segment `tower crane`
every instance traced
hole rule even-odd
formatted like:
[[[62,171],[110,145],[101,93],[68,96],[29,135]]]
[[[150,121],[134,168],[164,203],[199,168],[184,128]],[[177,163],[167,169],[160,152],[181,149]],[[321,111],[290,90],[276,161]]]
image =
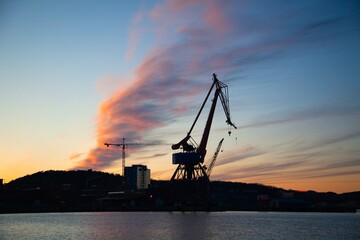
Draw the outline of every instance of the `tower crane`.
[[[122,147],[122,176],[124,176],[125,166],[125,151],[126,147],[133,145],[141,145],[141,143],[127,143],[125,142],[125,138],[123,138],[123,142],[121,143],[104,143],[105,146],[110,147],[108,146],[113,146]]]
[[[173,153],[172,160],[173,164],[178,165],[170,181],[179,180],[201,180],[210,181],[203,165],[206,153],[206,148],[210,132],[213,119],[218,98],[220,98],[226,117],[226,123],[236,129],[236,126],[232,122],[230,116],[230,112],[228,92],[228,87],[224,82],[219,81],[215,73],[213,75],[213,82],[207,95],[187,135],[181,141],[176,144],[172,145],[172,149],[175,150],[182,148],[183,152]],[[190,135],[211,93],[214,88],[215,88],[214,96],[210,110],[202,136],[199,146],[197,145]],[[230,130],[228,134],[232,134]]]

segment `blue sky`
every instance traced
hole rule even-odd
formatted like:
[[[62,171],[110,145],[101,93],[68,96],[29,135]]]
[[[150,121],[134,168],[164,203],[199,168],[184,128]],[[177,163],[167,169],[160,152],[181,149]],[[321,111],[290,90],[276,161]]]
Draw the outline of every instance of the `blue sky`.
[[[125,137],[131,140],[142,138],[143,147],[128,149],[127,164],[141,163],[149,166],[155,179],[169,179],[176,166],[171,164],[171,145],[183,138],[190,127],[211,83],[211,74],[216,71],[220,80],[229,86],[232,117],[238,128],[229,138],[221,106],[217,110],[207,152],[212,153],[221,138],[225,137],[223,151],[219,156],[211,178],[217,180],[255,182],[293,189],[343,192],[359,190],[360,184],[360,82],[360,47],[360,4],[356,1],[134,1],[128,3],[117,1],[39,1],[3,1],[0,5],[0,90],[1,95],[0,154],[1,162],[0,175],[6,182],[21,176],[48,169],[92,169],[120,173],[121,150],[102,148],[103,141],[117,141]],[[206,115],[207,110],[196,127],[193,136],[199,143]]]

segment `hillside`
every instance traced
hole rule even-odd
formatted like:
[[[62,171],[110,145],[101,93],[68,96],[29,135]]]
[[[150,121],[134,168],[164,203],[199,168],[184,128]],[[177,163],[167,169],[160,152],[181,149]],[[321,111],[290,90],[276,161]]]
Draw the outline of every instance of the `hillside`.
[[[52,188],[59,189],[66,187],[69,187],[79,189],[83,189],[94,188],[95,185],[97,189],[110,190],[116,190],[121,184],[123,179],[120,175],[90,170],[86,171],[79,170],[75,171],[58,171],[51,170],[47,171],[42,171],[16,179],[6,184],[6,187],[13,189],[29,189],[33,188],[52,189]]]
[[[47,212],[70,211],[169,211],[184,210],[199,211],[207,210],[214,211],[223,210],[282,211],[312,211],[335,212],[354,212],[360,205],[360,192],[338,194],[330,192],[326,193],[318,193],[314,191],[301,192],[256,184],[216,181],[204,184],[162,181],[152,180],[148,190],[138,191],[126,188],[122,176],[98,171],[55,171],[51,170],[39,172],[16,179],[0,187],[0,213],[19,212]]]

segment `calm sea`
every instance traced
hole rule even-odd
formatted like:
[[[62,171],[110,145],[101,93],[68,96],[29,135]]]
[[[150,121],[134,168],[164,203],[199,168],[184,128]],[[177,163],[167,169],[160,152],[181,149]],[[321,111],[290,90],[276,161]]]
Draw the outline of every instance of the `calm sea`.
[[[322,213],[285,213],[263,212],[171,212],[93,212],[89,213],[48,213],[26,214],[6,214],[0,215],[0,239],[130,239],[234,239],[251,240],[278,239],[304,240],[315,239],[333,240],[340,239],[360,239],[360,214]]]

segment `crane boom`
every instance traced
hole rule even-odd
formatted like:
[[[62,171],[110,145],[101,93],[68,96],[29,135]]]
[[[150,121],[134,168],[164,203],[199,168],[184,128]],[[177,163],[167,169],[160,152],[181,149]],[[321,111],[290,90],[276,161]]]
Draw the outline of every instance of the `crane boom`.
[[[227,85],[218,80],[218,79],[215,73],[213,75],[213,83],[216,87],[216,92],[215,90],[214,98],[212,104],[207,121],[203,134],[199,147],[197,151],[200,153],[201,157],[201,162],[204,162],[204,160],[206,153],[206,147],[208,140],[212,123],[213,118],[217,102],[217,99],[220,98],[224,111],[226,118],[226,123],[231,126],[233,126],[236,130],[236,126],[232,123],[230,116],[230,111],[228,93],[228,89]]]
[[[222,144],[224,140],[224,138],[222,138],[218,145],[218,146],[215,152],[209,165],[209,166],[206,171],[208,178],[209,178],[211,173],[216,161],[218,155],[221,149]]]
[[[218,97],[220,93],[221,89],[219,89],[217,88],[215,92],[214,97],[209,114],[207,120],[202,137],[200,144],[197,150],[201,157],[201,162],[203,163],[205,158],[206,152],[206,148],[209,136],[215,110]]]

